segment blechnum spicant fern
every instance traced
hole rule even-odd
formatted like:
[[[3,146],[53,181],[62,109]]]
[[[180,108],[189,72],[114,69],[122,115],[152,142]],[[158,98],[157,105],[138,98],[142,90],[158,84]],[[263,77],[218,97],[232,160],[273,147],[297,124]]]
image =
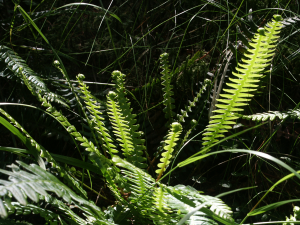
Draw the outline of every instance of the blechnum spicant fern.
[[[172,152],[173,152],[177,141],[179,140],[179,136],[182,131],[182,127],[180,123],[175,122],[173,123],[172,123],[170,132],[169,133],[167,136],[167,140],[165,140],[166,145],[164,146],[164,150],[165,150],[161,155],[160,163],[157,166],[160,168],[156,170],[156,172],[158,175],[157,180],[159,180],[163,173],[166,169],[169,164],[170,164],[170,160],[172,156]]]
[[[145,164],[146,158],[142,157],[146,148],[144,145],[145,140],[141,138],[144,132],[138,131],[139,125],[140,124],[136,124],[137,120],[135,119],[136,115],[132,113],[133,108],[130,108],[130,103],[128,99],[126,97],[125,80],[126,75],[122,73],[119,71],[113,71],[112,76],[113,80],[116,85],[115,86],[117,97],[119,103],[120,109],[123,115],[124,119],[128,125],[129,129],[129,133],[132,140],[133,151],[130,157],[130,161],[135,165],[140,168],[144,168],[148,166]]]
[[[172,97],[174,94],[172,90],[173,89],[173,85],[171,85],[171,80],[173,73],[172,74],[169,67],[168,58],[168,53],[164,53],[160,55],[160,61],[162,72],[161,71],[162,76],[161,79],[163,80],[162,85],[165,87],[162,89],[164,93],[163,98],[163,103],[165,106],[164,110],[163,110],[165,114],[165,118],[169,120],[168,123],[169,125],[173,120],[173,116],[174,118],[175,114],[172,110],[176,107],[175,106],[173,103],[175,102],[173,98]]]
[[[69,181],[69,188],[45,170],[35,165],[29,166],[21,162],[16,162],[28,171],[26,171],[15,165],[11,166],[13,172],[2,170],[0,172],[9,175],[11,182],[0,180],[0,216],[5,218],[19,208],[18,204],[30,212],[39,212],[33,206],[39,200],[49,203],[52,207],[48,214],[53,216],[50,222],[59,221],[63,224],[89,224],[120,224],[121,218],[127,215],[126,219],[131,221],[133,217],[138,224],[175,224],[192,210],[198,213],[185,219],[186,223],[192,224],[196,221],[208,221],[214,225],[214,220],[232,222],[231,212],[226,205],[216,198],[209,199],[198,194],[189,187],[168,187],[159,181],[169,165],[182,131],[182,125],[178,122],[173,122],[168,133],[162,155],[156,171],[157,177],[156,181],[148,172],[144,170],[146,162],[142,155],[144,141],[140,138],[132,111],[124,93],[124,75],[117,70],[113,73],[116,84],[116,92],[109,92],[107,96],[107,111],[116,139],[124,153],[121,159],[118,155],[117,145],[103,122],[105,119],[96,98],[88,91],[88,87],[83,82],[84,77],[81,73],[77,77],[82,92],[82,96],[89,112],[88,121],[98,134],[97,140],[89,140],[77,131],[76,127],[70,124],[67,118],[38,93],[33,92],[31,85],[27,82],[26,77],[22,75],[22,69],[20,69],[24,82],[46,109],[67,131],[87,152],[91,163],[102,171],[96,175],[102,175],[122,210],[114,212],[115,217],[111,218],[93,203],[86,200],[87,196],[83,189],[69,177],[65,175]],[[63,170],[61,165],[56,162],[48,151],[37,144],[25,130],[3,110],[2,112],[17,128],[21,130],[35,147],[40,157],[47,161],[63,175],[68,172]],[[66,203],[74,205],[85,213],[77,215]],[[185,109],[191,110],[201,93]],[[198,212],[197,206],[205,203],[205,208]],[[126,199],[120,194],[126,192],[131,195]],[[100,143],[101,149],[95,147],[98,139]],[[24,198],[32,200],[32,204],[27,204]],[[59,209],[61,213],[53,214],[53,210]],[[81,194],[82,197],[75,194],[71,188]],[[121,173],[116,166],[122,168]],[[186,112],[183,117],[178,118],[187,117]],[[46,221],[50,219],[45,216]]]
[[[1,72],[0,73],[0,77],[6,77],[10,79],[24,80],[19,71],[19,68],[22,68],[23,72],[23,76],[25,76],[27,81],[31,86],[33,92],[38,93],[52,102],[56,102],[67,107],[68,107],[66,102],[67,100],[60,96],[52,92],[48,89],[46,85],[43,81],[26,63],[21,57],[16,54],[13,50],[6,46],[0,44],[0,61],[5,65],[5,69],[0,68]]]
[[[233,121],[239,118],[235,113],[243,111],[242,106],[246,106],[253,96],[253,92],[257,90],[259,80],[263,75],[264,69],[269,66],[275,53],[276,44],[279,37],[278,35],[282,26],[281,19],[283,18],[279,15],[274,15],[274,19],[265,26],[265,28],[259,28],[257,33],[249,44],[251,47],[245,55],[246,58],[241,59],[243,63],[239,63],[236,68],[237,72],[233,72],[233,75],[237,78],[228,78],[232,82],[226,84],[233,89],[222,89],[227,93],[219,95],[223,98],[217,100],[220,104],[216,104],[217,110],[213,111],[217,115],[212,116],[209,124],[206,129],[206,133],[202,134],[205,135],[203,145],[208,147],[219,140],[220,138],[225,137],[224,134],[237,122]]]
[[[115,91],[108,92],[106,103],[106,112],[100,111],[100,104],[83,82],[84,76],[80,74],[77,77],[86,109],[78,101],[81,110],[89,110],[89,115],[84,111],[88,123],[92,131],[96,131],[90,140],[83,136],[68,120],[61,112],[51,105],[49,101],[34,89],[23,73],[21,66],[18,70],[28,88],[46,108],[47,112],[53,116],[80,145],[88,153],[91,164],[99,168],[101,172],[96,175],[102,175],[107,185],[113,193],[117,204],[122,209],[113,211],[113,217],[106,214],[92,202],[88,202],[86,192],[73,179],[66,174],[65,176],[69,183],[69,188],[54,176],[46,171],[43,159],[64,176],[65,171],[53,158],[49,152],[38,144],[18,123],[1,109],[0,112],[5,115],[14,126],[22,132],[33,146],[37,155],[35,159],[39,162],[40,166],[16,162],[27,171],[14,164],[11,166],[12,172],[0,170],[4,174],[10,176],[9,181],[0,180],[0,216],[5,218],[16,209],[15,205],[20,204],[34,212],[34,207],[26,201],[27,196],[33,204],[42,200],[63,212],[63,219],[51,211],[49,213],[63,224],[71,223],[80,224],[120,224],[124,218],[132,223],[133,219],[138,224],[216,224],[215,220],[225,224],[234,224],[231,210],[220,199],[199,194],[196,190],[189,186],[179,185],[173,187],[165,185],[161,182],[162,175],[167,169],[178,146],[183,127],[184,120],[196,105],[205,89],[210,82],[206,80],[199,92],[177,118],[173,112],[174,102],[171,81],[172,73],[169,69],[166,53],[161,55],[161,65],[163,78],[165,115],[168,120],[169,131],[166,137],[156,173],[156,180],[145,169],[147,165],[143,154],[147,151],[140,133],[136,124],[136,115],[132,114],[129,101],[126,97],[125,82],[125,75],[118,71],[114,71],[112,75],[115,83]],[[239,107],[246,105],[253,95],[249,93],[254,91],[258,88],[254,83],[258,82],[262,72],[270,63],[274,54],[274,50],[281,25],[281,17],[276,15],[274,20],[265,29],[259,29],[259,33],[255,36],[250,44],[249,54],[244,55],[249,59],[243,59],[244,64],[239,63],[237,68],[236,79],[229,78],[232,83],[227,84],[234,89],[225,89],[227,94],[220,95],[224,98],[217,101],[224,103],[216,105],[219,109],[214,112],[219,114],[214,116],[205,132],[204,145],[210,145],[223,136],[239,116],[235,113],[244,110]],[[84,212],[85,219],[80,218],[66,203],[71,204]],[[113,134],[109,132],[104,122],[105,118],[103,113],[107,113],[113,129]],[[191,129],[187,133],[181,142],[180,147],[186,141]],[[118,147],[122,150],[123,155],[119,153]],[[73,190],[77,191],[81,196],[76,195]],[[125,192],[129,198],[123,197]],[[193,128],[197,122],[193,122]],[[17,201],[12,201],[13,197]]]

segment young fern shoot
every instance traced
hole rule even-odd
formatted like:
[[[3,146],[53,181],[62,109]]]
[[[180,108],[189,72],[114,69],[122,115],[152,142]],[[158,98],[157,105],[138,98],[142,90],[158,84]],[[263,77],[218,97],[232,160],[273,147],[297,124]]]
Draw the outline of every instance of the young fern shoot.
[[[236,68],[237,72],[232,72],[236,79],[230,78],[231,83],[226,84],[234,89],[222,89],[227,93],[219,95],[224,98],[218,99],[219,104],[216,104],[217,110],[214,111],[217,115],[212,116],[209,124],[206,129],[206,133],[204,133],[203,145],[208,147],[214,143],[219,141],[219,138],[225,137],[223,133],[227,132],[231,127],[233,125],[237,123],[233,120],[240,118],[235,113],[243,110],[241,107],[249,104],[247,103],[254,95],[249,93],[257,90],[258,85],[254,84],[259,82],[265,68],[269,66],[274,54],[276,43],[279,37],[277,34],[279,34],[282,27],[281,19],[282,21],[281,15],[274,15],[272,22],[269,22],[265,28],[259,28],[257,33],[249,44],[253,49],[248,49],[249,54],[244,54],[244,56],[249,59],[242,59],[243,63],[239,63]]]
[[[179,139],[179,135],[181,134],[182,130],[182,125],[177,122],[173,122],[175,123],[172,123],[170,132],[169,133],[165,142],[164,150],[166,150],[166,151],[162,153],[162,158],[160,159],[161,163],[158,164],[159,169],[155,170],[158,175],[157,180],[159,180],[169,164],[170,164],[170,160],[169,160],[172,156],[172,152],[174,151],[174,147],[175,147],[177,143],[176,143]]]
[[[143,152],[146,148],[144,145],[145,140],[140,137],[144,134],[143,133],[138,131],[139,125],[140,124],[136,124],[137,120],[134,118],[136,118],[136,114],[131,113],[133,109],[130,108],[130,103],[128,99],[126,97],[126,91],[124,86],[125,82],[125,79],[126,75],[116,70],[117,71],[113,71],[112,76],[113,80],[116,85],[115,85],[117,97],[119,104],[125,120],[128,124],[129,128],[129,133],[132,139],[133,149],[133,151],[131,157],[131,161],[133,161],[136,166],[140,168],[146,168],[147,164],[145,163],[146,159],[146,158],[142,157],[143,153]]]

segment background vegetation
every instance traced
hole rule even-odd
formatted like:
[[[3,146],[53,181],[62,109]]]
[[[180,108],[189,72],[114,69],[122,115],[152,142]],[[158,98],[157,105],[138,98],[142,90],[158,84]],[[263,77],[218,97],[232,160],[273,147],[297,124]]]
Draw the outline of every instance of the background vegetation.
[[[172,74],[173,96],[176,114],[180,114],[185,105],[194,98],[206,79],[210,79],[212,83],[202,95],[196,106],[185,120],[183,134],[188,131],[193,120],[198,121],[188,138],[200,133],[208,125],[211,108],[215,101],[218,88],[222,89],[247,48],[247,42],[252,38],[258,27],[264,27],[274,14],[282,14],[285,26],[282,30],[271,68],[272,73],[266,73],[255,96],[242,114],[249,115],[271,111],[297,111],[300,101],[299,82],[300,66],[298,59],[300,38],[299,33],[299,0],[254,0],[220,1],[208,0],[196,1],[174,0],[81,1],[79,5],[67,0],[57,1],[11,1],[5,0],[0,3],[1,34],[0,38],[1,52],[6,52],[4,46],[11,48],[12,54],[17,53],[33,71],[29,81],[35,84],[78,130],[83,135],[91,139],[90,127],[86,124],[74,91],[80,95],[76,74],[83,73],[90,92],[101,102],[105,102],[107,92],[115,90],[111,73],[117,69],[126,75],[126,91],[141,131],[144,131],[145,144],[147,148],[148,172],[154,175],[160,152],[160,143],[169,128],[164,125],[169,122],[164,116],[162,78],[159,58],[162,53],[168,52]],[[289,172],[278,165],[249,154],[226,153],[211,156],[179,169],[162,182],[173,186],[180,184],[189,185],[207,195],[215,196],[228,191],[249,187],[253,188],[230,194],[220,198],[232,209],[235,221],[239,223],[254,206],[268,189]],[[88,163],[87,155],[76,149],[72,138],[58,122],[41,110],[40,103],[27,88],[23,79],[10,71],[3,57],[0,63],[0,102],[6,102],[1,107],[23,126],[33,138],[51,153],[82,159]],[[295,117],[279,118],[214,146],[212,151],[235,149],[247,149],[263,152],[282,160],[297,171],[300,165],[300,152],[299,139],[300,129],[299,120]],[[82,182],[89,198],[101,208],[113,205],[115,198],[102,179],[82,168],[61,163],[75,177]],[[295,177],[278,185],[263,201],[260,206],[267,205],[284,200],[297,199],[299,192],[299,181]],[[281,221],[292,212],[295,201],[250,218],[246,222],[261,221]],[[188,143],[176,158],[175,164],[184,160],[200,150],[203,141],[201,134]],[[4,127],[0,126],[0,147],[24,148],[23,144]],[[18,159],[28,163],[34,162],[24,154],[18,155],[0,150],[0,165],[3,169]],[[261,123],[245,119],[240,119],[227,136],[238,133]],[[73,88],[73,93],[64,76],[52,63],[57,59],[54,49],[62,60]],[[43,37],[15,6],[20,5],[27,13],[47,39],[48,44]],[[38,224],[23,215],[15,218]],[[49,169],[54,175],[58,171]],[[35,106],[31,108],[20,104]]]

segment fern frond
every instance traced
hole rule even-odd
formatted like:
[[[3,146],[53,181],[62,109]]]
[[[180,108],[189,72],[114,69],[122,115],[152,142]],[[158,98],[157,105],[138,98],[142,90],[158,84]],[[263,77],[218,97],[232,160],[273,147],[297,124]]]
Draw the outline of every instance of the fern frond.
[[[154,197],[155,204],[158,210],[164,214],[166,214],[166,210],[167,211],[171,212],[170,209],[167,204],[167,200],[165,194],[164,195],[164,191],[165,193],[163,184],[158,183],[160,184],[158,186],[155,190],[153,199]]]
[[[124,160],[117,156],[114,156],[112,160],[116,165],[125,169],[127,170],[122,170],[122,174],[123,172],[126,176],[126,179],[131,182],[129,187],[131,192],[135,199],[139,197],[143,197],[143,195],[145,195],[144,197],[147,198],[147,194],[146,194],[151,189],[155,183],[155,180],[147,173],[141,169],[140,169],[136,167],[132,164]]]
[[[206,221],[210,224],[218,224],[211,219],[216,220],[225,224],[234,224],[234,220],[232,218],[232,212],[230,208],[219,199],[214,197],[202,195],[198,193],[195,189],[189,186],[179,185],[173,187],[167,187],[168,193],[166,197],[168,205],[182,217],[190,212],[194,211],[197,206],[204,204],[206,206],[201,208],[192,215],[189,219],[189,224],[199,223],[201,221]]]
[[[192,108],[196,106],[196,104],[199,100],[201,96],[206,90],[207,86],[211,84],[211,81],[209,79],[205,79],[204,83],[200,89],[199,91],[194,98],[192,102],[190,100],[188,106],[185,106],[185,110],[181,110],[181,115],[178,114],[177,116],[178,118],[178,122],[180,123],[185,122],[184,119],[186,117],[188,117],[188,113],[192,112]]]
[[[118,101],[123,114],[124,118],[127,122],[129,127],[129,134],[131,135],[133,147],[133,152],[131,153],[130,160],[133,164],[140,168],[146,168],[147,166],[145,162],[146,158],[142,157],[143,153],[143,152],[146,148],[144,145],[145,140],[141,138],[142,132],[138,132],[139,125],[136,125],[136,114],[131,114],[132,110],[130,106],[129,100],[125,97],[126,91],[124,86],[125,82],[125,74],[123,74],[119,71],[115,71],[112,73],[112,77],[116,85],[115,85]]]
[[[8,215],[13,215],[11,214],[17,215],[15,216],[21,215],[38,214],[46,220],[46,222],[54,223],[58,223],[58,221],[62,222],[62,220],[59,215],[55,213],[50,210],[39,207],[32,204],[23,205],[18,202],[11,202],[11,199],[7,197],[6,197],[4,201],[3,200],[4,206],[7,210]]]
[[[117,94],[114,92],[110,91],[107,95],[107,105],[109,118],[113,126],[115,135],[119,138],[116,139],[121,143],[120,145],[122,148],[123,153],[125,157],[129,160],[130,157],[133,151],[133,145],[132,138],[130,134],[130,129],[127,121],[126,121],[121,109],[120,108],[119,102],[117,102]]]
[[[157,224],[173,224],[171,221],[173,217],[171,214],[167,214],[169,211],[165,202],[164,192],[163,189],[155,191],[156,194],[153,195],[153,188],[155,184],[155,181],[149,174],[117,156],[114,156],[113,160],[117,166],[124,168],[121,171],[125,178],[128,182],[125,186],[126,191],[131,193],[129,199],[130,203],[128,206],[134,207],[133,210],[139,212],[136,217],[141,217],[146,218],[153,221]],[[159,206],[161,210],[157,210]],[[144,224],[150,224],[148,223],[141,223]]]
[[[77,77],[78,82],[79,80],[80,88],[85,96],[81,96],[81,98],[85,100],[85,104],[87,105],[87,108],[91,114],[93,121],[94,122],[96,126],[94,128],[96,129],[100,136],[100,140],[102,147],[106,150],[104,151],[108,151],[112,158],[114,153],[118,153],[110,135],[108,130],[103,122],[105,120],[102,115],[103,114],[99,111],[100,107],[97,103],[96,98],[88,91],[88,87],[83,83],[84,75],[80,74]]]
[[[159,180],[163,173],[166,169],[170,162],[170,158],[172,157],[172,153],[174,150],[175,145],[176,147],[176,143],[179,139],[179,136],[182,131],[182,126],[178,122],[174,122],[173,124],[172,122],[171,128],[166,140],[165,141],[166,145],[164,147],[165,152],[162,153],[162,156],[160,160],[161,163],[160,163],[157,165],[159,169],[155,170],[158,175],[157,180]]]
[[[42,146],[38,144],[22,126],[12,117],[6,112],[2,109],[0,107],[0,113],[1,113],[17,128],[22,131],[31,145],[34,150],[32,153],[36,158],[40,166],[45,169],[44,161],[41,159],[43,158],[52,165],[52,167],[56,169],[59,172],[60,176],[64,177],[70,186],[74,188],[77,192],[86,197],[87,197],[87,194],[85,190],[83,190],[79,183],[72,178],[64,169],[64,168],[60,166],[48,151]]]
[[[95,215],[104,219],[103,213],[94,203],[90,202],[75,194],[72,190],[62,183],[53,175],[42,169],[34,164],[28,165],[22,162],[18,161],[16,162],[30,172],[20,170],[20,168],[14,164],[11,165],[12,172],[0,169],[0,172],[9,176],[10,181],[0,180],[0,195],[8,197],[11,195],[21,204],[27,206],[27,198],[37,203],[39,201],[40,197],[45,198],[54,198],[46,192],[48,191],[56,194],[60,198],[62,198],[65,202],[70,203],[74,203],[78,205],[83,205],[91,210],[88,210]],[[7,215],[6,209],[1,207],[1,217],[6,217]],[[3,205],[2,199],[1,201],[1,205]]]
[[[65,116],[61,112],[56,110],[56,108],[52,106],[50,102],[49,102],[39,94],[34,94],[42,104],[42,106],[47,107],[46,111],[50,113],[54,116],[56,120],[60,122],[64,127],[77,141],[81,142],[81,146],[85,147],[85,150],[91,153],[89,156],[92,162],[96,164],[100,169],[109,184],[110,189],[111,189],[119,201],[123,201],[122,197],[117,190],[118,190],[114,182],[113,181],[112,177],[114,177],[115,169],[109,160],[102,155],[99,151],[97,147],[95,147],[93,143],[79,133],[75,127],[75,126],[71,125]],[[92,132],[93,132],[90,121],[86,114],[80,101],[77,101],[80,106],[87,120]],[[67,77],[59,66],[59,62],[57,60],[54,62],[58,69],[60,69],[63,74]],[[45,152],[41,150],[41,157],[45,157]],[[74,93],[73,85],[70,85],[72,92]],[[29,90],[31,90],[31,86],[27,83]],[[78,97],[75,93],[75,95],[78,100]],[[53,164],[53,160],[51,163]]]
[[[32,92],[33,90],[36,94],[39,93],[43,96],[48,98],[50,102],[55,102],[64,106],[68,107],[68,104],[67,104],[65,99],[58,95],[50,91],[49,90],[44,82],[37,75],[26,63],[23,59],[16,54],[13,50],[6,46],[2,45],[0,45],[0,61],[1,61],[5,64],[5,68],[2,69],[5,71],[1,71],[0,76],[11,78],[14,77],[20,80],[24,80],[24,79],[20,74],[20,68],[22,68],[23,73],[26,78],[27,82],[32,86]]]
[[[282,120],[288,118],[296,119],[300,119],[300,109],[297,109],[293,110],[289,110],[285,112],[273,111],[271,111],[263,113],[259,113],[251,115],[241,115],[240,114],[241,118],[249,120],[258,121],[264,121],[268,120],[268,119],[272,121],[276,118],[278,118]]]
[[[247,105],[247,103],[253,95],[249,93],[256,91],[258,86],[255,83],[259,82],[259,79],[262,75],[263,69],[269,66],[275,51],[276,42],[279,37],[275,35],[279,34],[282,25],[281,23],[281,15],[275,15],[273,20],[265,29],[259,28],[259,33],[257,33],[250,44],[253,49],[248,50],[249,54],[243,54],[249,59],[242,59],[244,64],[239,63],[236,68],[237,72],[233,72],[237,79],[230,78],[231,83],[226,84],[234,89],[223,89],[228,94],[221,94],[222,99],[218,99],[219,104],[215,104],[218,109],[213,112],[218,113],[210,118],[212,119],[206,129],[206,133],[204,133],[203,144],[209,146],[223,137],[226,137],[222,134],[226,132],[237,122],[233,121],[239,118],[232,113],[243,111],[241,107]]]
[[[165,87],[162,89],[164,93],[163,96],[163,103],[165,106],[164,111],[166,120],[167,119],[169,119],[169,123],[171,123],[175,114],[173,111],[173,110],[175,107],[173,103],[175,102],[173,98],[171,96],[174,94],[172,90],[173,86],[171,83],[172,73],[170,72],[168,58],[169,53],[164,53],[160,55],[160,64],[161,64],[160,68],[163,69],[161,73],[162,75],[161,80],[162,78],[162,85]]]

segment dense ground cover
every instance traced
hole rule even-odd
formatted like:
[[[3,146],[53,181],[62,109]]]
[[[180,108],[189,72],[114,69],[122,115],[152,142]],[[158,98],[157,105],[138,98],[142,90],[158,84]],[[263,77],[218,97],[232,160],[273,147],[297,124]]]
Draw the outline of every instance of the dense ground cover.
[[[209,202],[208,211],[201,209],[187,223],[193,224],[193,219],[211,224],[241,222],[249,212],[264,206],[271,206],[266,210],[251,214],[244,223],[270,221],[282,221],[291,213],[298,200],[298,178],[292,177],[279,181],[299,168],[299,76],[298,54],[299,50],[299,1],[293,1],[173,1],[84,1],[76,3],[69,1],[47,1],[0,1],[1,18],[0,61],[0,106],[2,114],[0,132],[0,163],[2,169],[18,160],[39,165],[55,176],[39,174],[52,180],[47,188],[42,185],[35,188],[41,193],[29,193],[27,187],[34,184],[9,184],[21,190],[19,198],[13,194],[16,190],[5,188],[8,184],[1,180],[0,193],[11,221],[28,221],[33,224],[52,223],[86,223],[147,224],[175,224],[197,206]],[[283,17],[279,41],[263,48],[274,49],[274,55],[253,57],[262,60],[265,67],[259,80],[247,81],[253,85],[243,88],[253,88],[253,97],[234,94],[230,97],[223,96],[228,88],[238,89],[243,84],[236,80],[232,72],[244,72],[234,69],[246,59],[254,47],[254,35],[260,27],[268,28],[267,23],[271,21],[275,13]],[[233,129],[225,128],[226,134],[213,129],[214,135],[204,135],[208,123],[230,125]],[[249,98],[248,105],[234,105],[244,111],[237,111],[227,107],[230,99],[242,98]],[[230,114],[224,119],[212,122],[213,110],[225,108]],[[171,171],[177,164],[200,152],[205,158],[190,162]],[[39,223],[25,215],[34,211],[42,216]],[[225,204],[216,198],[204,199],[203,195],[220,197]],[[38,171],[28,166],[27,170],[38,176]],[[28,205],[24,209],[23,195],[27,196]],[[10,182],[23,180],[17,175]],[[1,179],[7,180],[7,175],[1,175]],[[85,218],[83,212],[91,216]],[[206,150],[204,141],[208,142]],[[9,206],[10,197],[13,203]]]

